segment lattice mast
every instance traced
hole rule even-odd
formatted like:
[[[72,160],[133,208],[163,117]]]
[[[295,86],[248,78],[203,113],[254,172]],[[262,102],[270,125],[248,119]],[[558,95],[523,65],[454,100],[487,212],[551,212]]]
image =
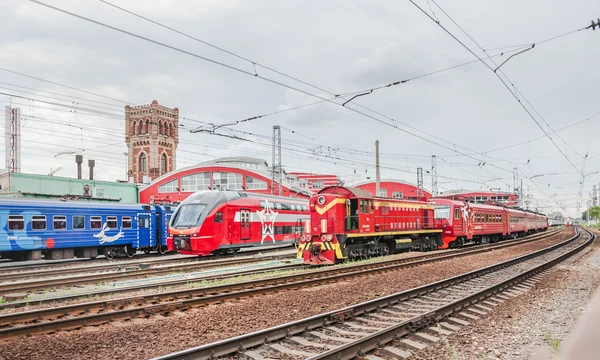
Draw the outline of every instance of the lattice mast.
[[[272,194],[282,196],[282,184],[283,172],[282,167],[281,144],[281,129],[279,125],[273,125],[273,134],[272,141],[273,139],[272,150],[272,181],[271,192]]]
[[[417,196],[418,200],[421,200],[423,197],[424,199],[424,190],[423,173],[423,169],[419,167],[418,169],[417,167]]]

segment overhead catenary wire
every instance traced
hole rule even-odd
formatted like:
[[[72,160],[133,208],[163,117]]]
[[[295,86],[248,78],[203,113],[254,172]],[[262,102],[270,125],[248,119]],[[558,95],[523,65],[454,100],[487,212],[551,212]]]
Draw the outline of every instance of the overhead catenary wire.
[[[358,110],[349,106],[343,106],[339,103],[309,92],[257,74],[217,61],[165,43],[106,24],[71,12],[42,2],[37,0],[28,0],[34,3],[41,5],[54,10],[98,25],[119,32],[135,37],[142,40],[147,41],[190,56],[239,72],[274,84],[280,86],[317,98],[321,100],[325,100],[333,104],[343,107],[363,116],[370,118],[376,121],[425,141],[444,148],[453,152],[459,153],[474,160],[479,161],[479,159],[463,153],[455,149],[436,142],[432,140],[404,129]],[[512,171],[492,164],[490,165],[506,172],[512,173]],[[385,118],[391,119],[389,116]]]
[[[511,94],[519,104],[542,131],[550,140],[563,156],[571,165],[574,168],[579,171],[575,165],[555,142],[537,120],[525,106],[514,92],[510,90],[510,87],[506,83],[499,75],[498,73],[493,71],[494,69],[482,59],[459,39],[442,25],[438,22],[437,22],[425,11],[417,4],[412,0],[408,0],[423,13],[434,22],[450,36],[480,61],[493,72],[505,87]]]

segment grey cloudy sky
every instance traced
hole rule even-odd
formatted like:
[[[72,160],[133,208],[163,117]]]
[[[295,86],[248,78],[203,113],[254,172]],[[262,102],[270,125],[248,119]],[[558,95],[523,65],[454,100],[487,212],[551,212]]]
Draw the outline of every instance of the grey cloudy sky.
[[[599,116],[583,122],[600,111],[598,102],[600,31],[584,30],[540,45],[508,62],[501,68],[540,115],[527,106],[547,132],[576,124],[551,136],[568,159],[552,144],[491,70],[478,62],[376,91],[347,105],[372,117],[326,102],[240,124],[220,133],[246,138],[252,142],[205,134],[193,134],[188,131],[204,122],[230,122],[312,103],[320,99],[288,88],[293,87],[327,99],[329,94],[257,66],[258,75],[283,83],[282,87],[52,10],[26,0],[0,0],[0,69],[0,97],[0,105],[12,104],[23,109],[23,172],[43,173],[62,165],[57,175],[75,176],[73,155],[54,156],[63,151],[83,153],[86,158],[96,158],[98,177],[103,180],[125,179],[124,104],[146,104],[155,99],[162,105],[180,108],[182,127],[177,166],[187,166],[216,157],[242,155],[260,157],[271,163],[270,135],[274,123],[283,126],[283,162],[287,170],[337,173],[350,183],[374,177],[374,140],[381,140],[382,176],[416,182],[416,167],[430,168],[430,155],[437,155],[440,189],[512,189],[513,168],[517,167],[535,207],[548,211],[564,208],[566,214],[575,215],[579,189],[582,157],[589,154],[585,166],[584,207],[592,185],[600,182]],[[472,61],[477,59],[408,1],[267,1],[129,0],[117,2],[120,6],[289,75],[334,94],[352,93]],[[492,55],[516,48],[494,49],[537,42],[586,26],[600,15],[597,3],[591,0],[563,1],[441,1],[436,2]],[[252,64],[152,24],[98,1],[48,0],[44,2],[253,73]],[[457,28],[431,0],[414,0],[482,58],[486,55]],[[5,71],[5,69],[89,92],[83,92]],[[507,58],[507,54],[493,58],[498,64]],[[425,184],[430,188],[431,180],[426,173]],[[518,143],[522,145],[491,151]]]

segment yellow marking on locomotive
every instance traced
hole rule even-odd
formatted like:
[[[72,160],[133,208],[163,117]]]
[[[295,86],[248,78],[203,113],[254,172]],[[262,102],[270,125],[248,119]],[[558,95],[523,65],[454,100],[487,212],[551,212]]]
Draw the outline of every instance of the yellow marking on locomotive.
[[[378,207],[383,206],[401,208],[413,208],[422,209],[433,210],[434,206],[427,204],[428,205],[414,204],[410,204],[393,202],[381,201],[374,201],[374,206]]]
[[[408,243],[413,241],[409,238],[404,238],[406,239],[397,239],[394,241],[398,244],[403,243]]]
[[[440,229],[435,229],[431,230],[426,230],[392,231],[385,232],[365,233],[357,233],[347,234],[347,237],[350,238],[362,237],[371,236],[376,236],[399,235],[411,234],[430,233],[440,233],[443,231]]]
[[[328,251],[333,250],[337,259],[342,259],[344,258],[340,244],[336,242],[335,243],[329,242],[309,242],[311,243],[306,243],[302,251],[299,251],[297,256],[298,258],[302,258],[303,257],[302,252],[304,251],[308,251],[311,245],[319,246],[320,250],[323,251]]]
[[[333,200],[329,203],[323,207],[321,207],[316,204],[315,205],[315,209],[319,215],[322,215],[329,210],[334,206],[338,204],[344,204],[346,203],[346,199],[342,198],[335,198],[337,199]]]

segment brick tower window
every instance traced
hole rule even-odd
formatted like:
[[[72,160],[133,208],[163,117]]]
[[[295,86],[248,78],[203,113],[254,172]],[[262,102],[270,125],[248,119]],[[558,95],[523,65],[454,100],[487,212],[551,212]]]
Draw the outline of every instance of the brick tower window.
[[[161,157],[161,164],[162,174],[167,173],[167,157],[165,153],[163,153]]]
[[[140,154],[139,163],[139,171],[142,173],[146,172],[147,164],[147,162],[146,155],[143,153]]]

